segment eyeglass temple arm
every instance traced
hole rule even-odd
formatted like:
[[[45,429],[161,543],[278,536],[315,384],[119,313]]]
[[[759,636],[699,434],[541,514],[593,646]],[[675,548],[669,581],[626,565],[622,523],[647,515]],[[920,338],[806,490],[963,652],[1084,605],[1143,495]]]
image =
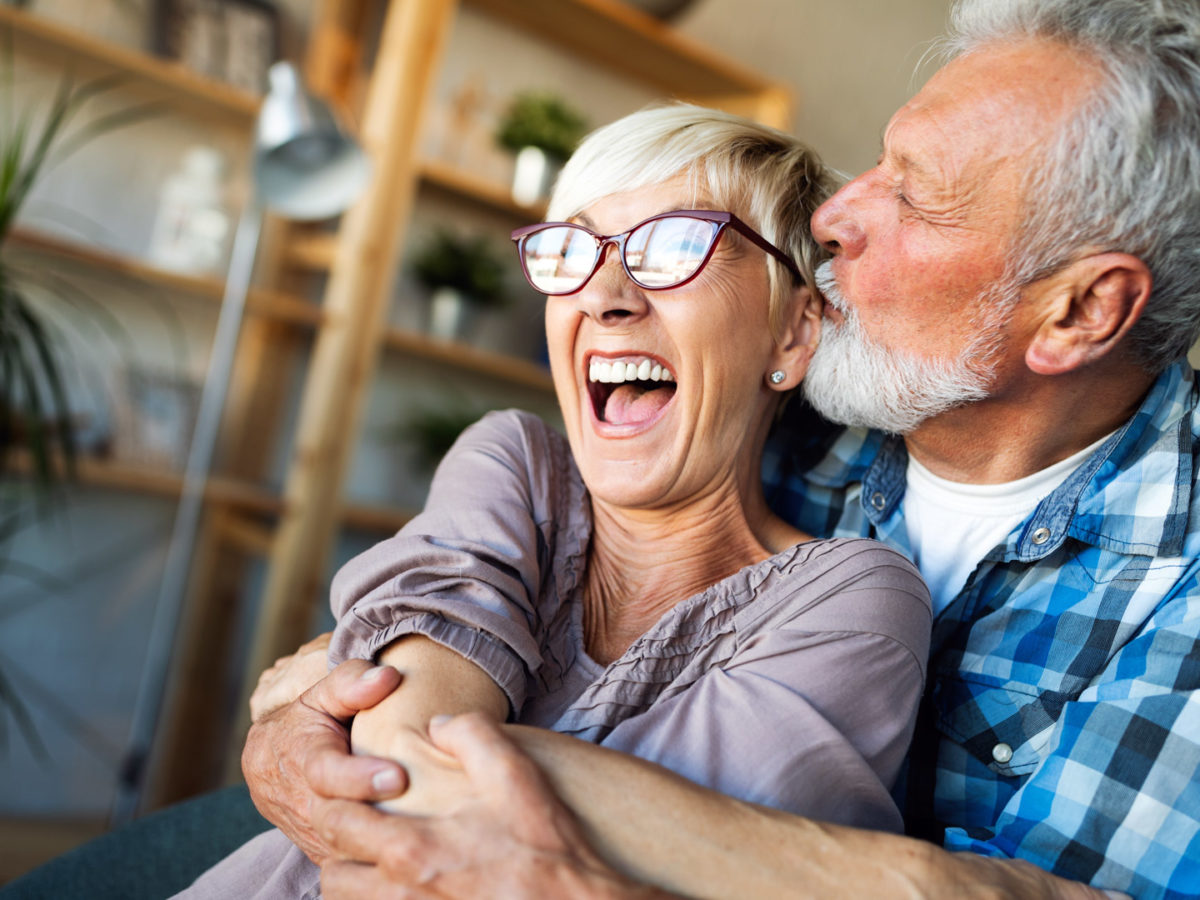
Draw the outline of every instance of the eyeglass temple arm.
[[[752,228],[731,214],[729,224],[763,250],[773,256],[785,266],[798,282],[803,282],[803,276],[796,264],[790,256],[760,235]]]

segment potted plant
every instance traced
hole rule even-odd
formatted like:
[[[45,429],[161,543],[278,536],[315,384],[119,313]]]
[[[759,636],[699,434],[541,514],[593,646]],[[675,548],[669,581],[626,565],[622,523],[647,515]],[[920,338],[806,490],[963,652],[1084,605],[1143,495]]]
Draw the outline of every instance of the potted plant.
[[[405,421],[396,428],[396,434],[412,446],[416,463],[423,469],[431,472],[449,450],[464,429],[479,419],[486,411],[468,403],[463,399],[447,395],[440,405],[417,408]]]
[[[451,340],[465,337],[474,313],[483,308],[504,306],[508,298],[505,283],[506,264],[485,236],[479,235],[465,235],[443,228],[437,230],[417,253],[413,262],[413,275],[431,294],[429,332],[436,337]]]
[[[19,446],[28,450],[33,474],[32,509],[36,515],[49,491],[73,473],[77,442],[65,382],[65,353],[38,300],[62,303],[73,312],[89,311],[87,299],[43,266],[23,265],[9,243],[14,223],[27,198],[48,170],[97,136],[144,119],[157,111],[151,106],[141,105],[98,116],[77,126],[75,116],[92,99],[119,84],[117,78],[102,78],[76,85],[68,79],[60,82],[48,108],[39,112],[30,107],[0,120],[0,372],[0,484],[5,483],[11,463],[11,451]],[[35,584],[55,584],[53,576],[9,559],[6,545],[24,526],[31,504],[16,502],[25,490],[4,484],[4,508],[0,518],[0,566]],[[36,754],[47,755],[31,714],[0,665],[0,714],[7,710]],[[14,102],[11,58],[0,54],[0,102],[8,111],[18,108]],[[93,308],[94,318],[113,325],[101,308]]]
[[[515,154],[513,196],[517,202],[530,205],[547,196],[555,174],[575,148],[587,130],[587,123],[583,116],[554,94],[530,91],[515,96],[502,115],[496,135],[497,144]]]
[[[18,442],[28,448],[38,483],[47,487],[58,478],[53,450],[56,444],[69,473],[76,448],[64,383],[62,362],[53,334],[32,294],[42,273],[35,267],[22,267],[6,245],[15,221],[29,195],[46,171],[101,134],[143,120],[158,111],[146,104],[102,115],[75,128],[74,118],[91,99],[117,86],[119,79],[111,76],[76,85],[69,80],[61,81],[48,109],[40,117],[31,110],[6,122],[0,133],[0,366],[10,376],[0,379],[0,475],[7,471],[8,453]],[[60,298],[76,308],[84,296],[63,296],[60,284],[51,280],[46,296]],[[11,78],[4,84],[4,103],[12,109]]]

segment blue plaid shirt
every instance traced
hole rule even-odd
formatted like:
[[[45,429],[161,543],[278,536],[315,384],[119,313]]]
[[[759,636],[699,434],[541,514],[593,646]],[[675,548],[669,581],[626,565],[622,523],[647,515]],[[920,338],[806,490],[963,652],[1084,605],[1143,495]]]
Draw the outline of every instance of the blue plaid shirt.
[[[1024,859],[1065,877],[1143,897],[1200,897],[1200,493],[1194,489],[1200,453],[1200,392],[1190,367],[1181,363],[1159,377],[1137,413],[975,568],[962,590],[935,621],[927,696],[911,754],[907,786],[911,827],[924,811],[946,849]],[[902,440],[870,431],[831,429],[800,408],[778,428],[763,465],[769,499],[779,514],[816,535],[868,535],[910,554],[902,512],[907,456]]]

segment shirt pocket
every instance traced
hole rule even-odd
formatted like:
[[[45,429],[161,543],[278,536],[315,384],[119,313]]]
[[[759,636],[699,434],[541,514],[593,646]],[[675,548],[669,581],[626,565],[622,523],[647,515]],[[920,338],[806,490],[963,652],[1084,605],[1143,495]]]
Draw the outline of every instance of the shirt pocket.
[[[1064,693],[1038,689],[1035,685],[1019,682],[1006,682],[986,676],[955,674],[935,675],[931,696],[939,729],[945,736],[959,744],[982,764],[997,774],[1008,776],[1027,776],[1041,763],[1052,730],[1070,696]]]

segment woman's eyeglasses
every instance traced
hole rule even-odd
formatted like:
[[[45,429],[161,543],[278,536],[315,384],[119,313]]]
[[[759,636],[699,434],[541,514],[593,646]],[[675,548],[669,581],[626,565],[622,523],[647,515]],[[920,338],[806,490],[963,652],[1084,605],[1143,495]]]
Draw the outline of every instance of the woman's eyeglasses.
[[[665,290],[681,286],[698,276],[711,257],[721,234],[729,226],[784,264],[797,281],[801,280],[800,272],[792,259],[731,213],[711,210],[682,210],[655,215],[621,234],[604,236],[578,224],[557,222],[541,223],[516,229],[512,233],[526,278],[535,289],[546,295],[565,295],[581,290],[599,268],[607,245],[611,243],[617,248],[624,270],[634,283],[646,290]]]

